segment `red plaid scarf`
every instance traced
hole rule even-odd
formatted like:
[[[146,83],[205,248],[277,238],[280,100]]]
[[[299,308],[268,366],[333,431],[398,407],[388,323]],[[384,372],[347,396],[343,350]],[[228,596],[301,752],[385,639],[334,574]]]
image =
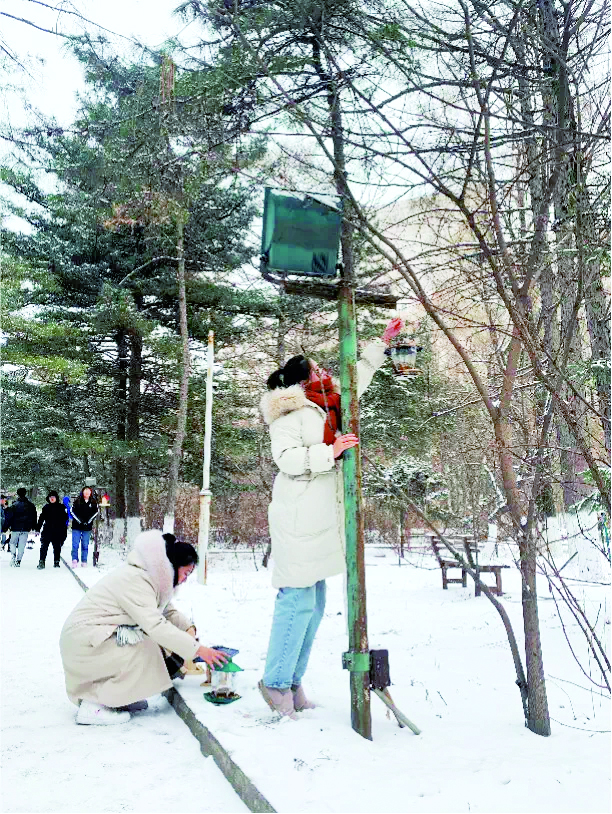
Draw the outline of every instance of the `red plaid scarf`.
[[[308,382],[305,388],[305,394],[307,399],[321,407],[327,413],[324,428],[324,443],[329,445],[333,444],[336,438],[336,431],[341,428],[340,395],[334,389],[334,384],[330,374],[324,374],[322,380],[314,382]]]

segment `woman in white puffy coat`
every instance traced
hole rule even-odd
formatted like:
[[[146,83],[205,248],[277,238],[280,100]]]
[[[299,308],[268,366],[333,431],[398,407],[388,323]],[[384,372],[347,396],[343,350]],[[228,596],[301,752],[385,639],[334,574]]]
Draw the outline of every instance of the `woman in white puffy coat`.
[[[269,426],[273,459],[279,468],[274,484],[269,519],[273,566],[272,585],[278,589],[265,670],[259,688],[267,704],[282,715],[295,719],[295,712],[314,706],[306,699],[301,683],[316,633],[324,612],[326,587],[325,578],[345,572],[345,547],[342,470],[338,459],[342,452],[358,444],[357,437],[340,431],[340,398],[338,385],[311,360],[297,355],[268,378],[268,391],[261,399],[260,408],[265,421]],[[363,393],[384,361],[386,344],[402,330],[403,322],[395,318],[389,324],[382,337],[366,347],[357,366],[359,397]]]

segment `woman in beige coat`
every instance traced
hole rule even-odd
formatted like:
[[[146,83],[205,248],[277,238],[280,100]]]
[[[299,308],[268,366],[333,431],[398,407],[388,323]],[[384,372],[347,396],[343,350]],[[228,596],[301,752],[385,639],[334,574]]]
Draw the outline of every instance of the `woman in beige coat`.
[[[310,360],[298,355],[268,378],[268,391],[261,399],[260,407],[265,421],[269,426],[273,459],[280,470],[275,479],[269,513],[273,566],[272,585],[278,589],[264,675],[258,686],[267,704],[282,715],[295,719],[295,712],[314,706],[306,698],[301,684],[315,636],[324,611],[326,590],[325,578],[345,572],[345,549],[342,468],[338,459],[345,450],[359,443],[355,435],[340,433],[340,389],[327,373]],[[359,396],[365,391],[376,371],[385,360],[385,346],[404,326],[399,318],[390,322],[382,338],[366,347],[357,366]]]
[[[78,724],[107,724],[122,723],[130,720],[130,711],[147,708],[145,699],[170,688],[172,684],[161,647],[188,661],[198,656],[210,665],[221,664],[226,660],[225,654],[200,645],[193,624],[170,604],[177,586],[186,580],[199,560],[192,545],[175,541],[175,536],[152,530],[140,533],[126,562],[91,587],[66,620],[60,636],[60,646],[68,696],[79,708],[76,719]]]

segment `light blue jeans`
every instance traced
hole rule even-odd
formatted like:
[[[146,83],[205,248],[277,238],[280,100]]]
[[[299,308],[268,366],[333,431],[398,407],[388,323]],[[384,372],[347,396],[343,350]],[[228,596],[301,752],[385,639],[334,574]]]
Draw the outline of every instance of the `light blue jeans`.
[[[324,613],[326,598],[326,580],[320,580],[314,586],[303,588],[280,588],[276,598],[272,626],[263,681],[265,686],[277,689],[286,689],[300,685],[307,666],[315,636]]]
[[[72,560],[74,561],[79,559],[79,544],[81,547],[81,562],[87,562],[89,540],[91,532],[89,531],[80,531],[72,529]]]

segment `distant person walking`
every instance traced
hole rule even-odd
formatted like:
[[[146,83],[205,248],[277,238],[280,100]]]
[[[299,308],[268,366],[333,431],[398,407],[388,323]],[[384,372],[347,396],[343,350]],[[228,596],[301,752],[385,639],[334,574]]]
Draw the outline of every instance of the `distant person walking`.
[[[82,567],[86,567],[87,561],[89,541],[94,520],[98,513],[98,505],[91,488],[86,486],[82,490],[74,502],[71,509],[72,519],[72,567],[78,567],[80,547],[81,563]]]
[[[8,509],[8,498],[4,495],[0,495],[0,528],[3,529],[6,517],[5,509]],[[3,551],[8,547],[7,537],[6,533],[2,530],[1,537],[1,547]]]
[[[35,506],[27,497],[27,490],[21,486],[17,491],[17,499],[5,512],[5,520],[2,527],[2,531],[11,530],[10,550],[13,556],[11,565],[19,567],[23,556],[29,533],[35,529],[37,524],[37,512]]]
[[[54,567],[60,568],[60,553],[67,536],[67,512],[64,504],[60,502],[58,492],[50,491],[38,520],[37,529],[41,534],[40,560],[37,569],[44,569],[49,545],[53,545],[54,561]]]

